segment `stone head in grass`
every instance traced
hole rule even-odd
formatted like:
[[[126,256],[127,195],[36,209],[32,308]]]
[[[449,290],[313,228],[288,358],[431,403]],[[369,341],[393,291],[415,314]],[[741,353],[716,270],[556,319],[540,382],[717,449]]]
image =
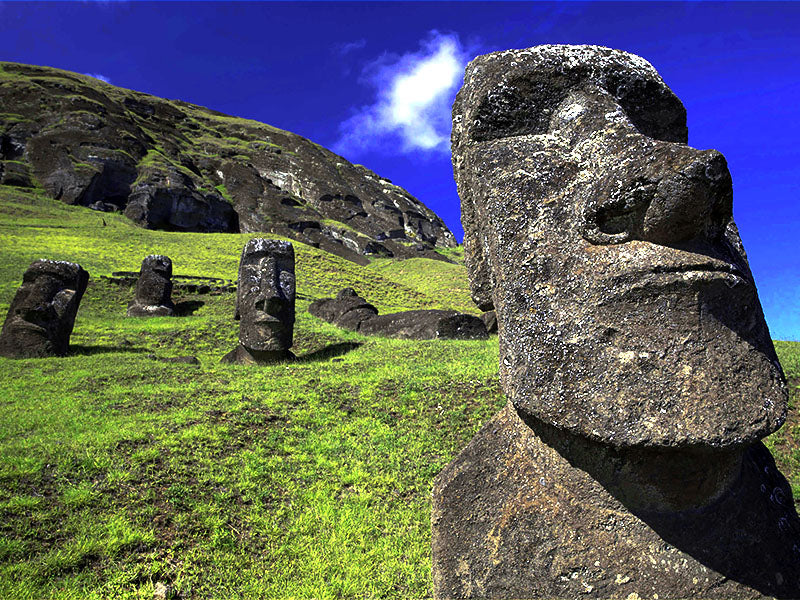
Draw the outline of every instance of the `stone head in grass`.
[[[685,108],[649,63],[631,54],[593,46],[545,46],[480,56],[470,63],[453,109],[453,164],[462,206],[467,261],[474,299],[483,310],[497,309],[502,386],[520,414],[617,447],[743,446],[777,430],[786,415],[787,393],[732,212],[732,184],[726,161],[719,152],[688,147]]]
[[[137,282],[135,300],[128,306],[127,316],[172,316],[174,312],[174,305],[171,299],[172,287],[172,262],[169,257],[160,255],[150,255],[144,259],[141,266],[139,278]]]
[[[258,364],[267,363],[293,358],[289,350],[293,342],[293,329],[295,318],[295,291],[294,250],[291,243],[285,241],[256,238],[249,241],[243,249],[240,262],[236,306],[236,317],[240,319],[239,346],[225,357],[225,361],[246,364]]]
[[[781,426],[787,410],[787,392],[732,213],[732,179],[721,153],[688,147],[685,108],[648,62],[629,53],[593,46],[543,46],[479,56],[469,64],[453,109],[453,165],[462,205],[466,259],[474,299],[482,310],[496,309],[500,350],[500,378],[509,402],[434,480],[431,535],[434,597],[562,598],[719,598],[800,597],[800,526],[788,484],[760,439]]]
[[[70,262],[41,259],[33,262],[24,273],[23,282],[11,303],[0,337],[0,355],[14,358],[56,356],[66,355],[79,304],[87,286],[89,275],[80,265]]]

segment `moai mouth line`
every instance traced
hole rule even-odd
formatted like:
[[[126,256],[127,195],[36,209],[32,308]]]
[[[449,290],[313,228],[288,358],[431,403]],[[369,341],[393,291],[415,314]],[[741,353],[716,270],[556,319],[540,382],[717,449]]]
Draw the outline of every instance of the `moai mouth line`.
[[[495,310],[498,326],[500,382],[509,402],[434,480],[432,519],[432,561],[435,598],[652,598],[800,598],[800,525],[789,488],[760,440],[784,424],[788,394],[733,216],[732,179],[720,152],[689,148],[685,108],[649,63],[632,54],[595,46],[543,46],[479,56],[468,65],[453,108],[453,167],[462,207],[465,253],[473,299],[483,311]]]

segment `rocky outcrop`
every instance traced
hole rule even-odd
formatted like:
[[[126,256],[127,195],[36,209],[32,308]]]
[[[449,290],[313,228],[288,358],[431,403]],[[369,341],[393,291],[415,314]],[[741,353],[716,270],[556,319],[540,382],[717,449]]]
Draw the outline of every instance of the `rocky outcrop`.
[[[788,486],[760,439],[781,427],[786,415],[788,394],[732,213],[732,180],[721,153],[688,147],[684,107],[650,64],[638,56],[598,46],[543,46],[480,56],[469,64],[453,110],[453,166],[462,203],[466,259],[474,300],[485,309],[494,307],[498,324],[500,382],[510,402],[437,477],[433,485],[432,556],[434,598],[651,598],[800,598],[800,524]]]
[[[0,62],[0,184],[27,187],[39,186],[55,199],[104,211],[120,210],[142,227],[180,231],[237,232],[266,232],[287,236],[364,264],[370,256],[442,258],[433,248],[455,246],[455,239],[442,220],[409,193],[362,166],[351,163],[307,139],[255,121],[233,117],[181,101],[171,101],[109,85],[91,77],[44,67]]]

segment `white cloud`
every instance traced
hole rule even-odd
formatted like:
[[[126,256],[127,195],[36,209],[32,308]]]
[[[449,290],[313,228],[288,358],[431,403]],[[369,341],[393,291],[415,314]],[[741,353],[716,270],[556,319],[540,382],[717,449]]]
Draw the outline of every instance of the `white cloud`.
[[[350,118],[340,124],[340,137],[334,146],[335,151],[352,157],[366,150],[375,150],[387,153],[411,153],[416,151],[449,152],[449,139],[451,123],[451,107],[454,96],[461,83],[464,67],[467,61],[466,54],[456,35],[432,31],[427,39],[422,41],[418,51],[400,56],[385,56],[366,67],[363,80],[375,87],[375,102],[357,110]]]
[[[352,42],[338,44],[334,46],[335,51],[340,55],[343,56],[349,53],[357,51],[364,48],[366,45],[366,39],[362,38]]]
[[[107,77],[101,74],[97,73],[85,73],[83,74],[100,80],[106,83],[111,83],[110,79]]]

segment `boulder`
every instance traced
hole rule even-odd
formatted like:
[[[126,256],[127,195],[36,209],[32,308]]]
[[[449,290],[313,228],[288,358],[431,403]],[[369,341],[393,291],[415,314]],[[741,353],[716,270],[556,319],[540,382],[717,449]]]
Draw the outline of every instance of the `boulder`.
[[[379,312],[376,308],[361,297],[351,288],[345,288],[334,298],[328,298],[315,300],[310,304],[308,309],[309,313],[328,322],[343,328],[357,331],[361,323],[376,316]]]
[[[0,355],[12,358],[24,358],[66,355],[78,308],[88,283],[89,275],[80,265],[71,262],[40,259],[32,263],[23,275],[23,282],[12,301],[0,335]]]
[[[362,322],[357,330],[362,334],[417,340],[440,339],[477,340],[489,338],[483,321],[479,317],[448,310],[414,310],[380,315]]]
[[[377,309],[363,298],[352,288],[345,288],[338,293],[336,298],[319,299],[312,302],[308,309],[311,314],[335,325],[365,334],[406,339],[484,339],[488,337],[485,326],[479,317],[448,310],[419,310],[379,315]]]

